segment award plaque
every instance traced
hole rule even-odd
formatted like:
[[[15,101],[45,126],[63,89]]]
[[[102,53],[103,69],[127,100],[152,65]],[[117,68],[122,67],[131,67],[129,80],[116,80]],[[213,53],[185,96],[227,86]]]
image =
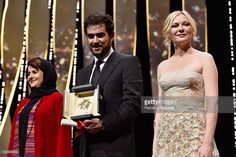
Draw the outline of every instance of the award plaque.
[[[98,114],[99,108],[99,86],[96,87],[98,88],[94,88],[91,84],[86,84],[88,85],[84,85],[73,87],[72,89],[72,93],[71,93],[67,91],[64,92],[64,99],[63,106],[64,104],[63,111],[63,115],[66,119],[70,119],[75,120],[83,119],[91,117],[100,116],[99,112]]]

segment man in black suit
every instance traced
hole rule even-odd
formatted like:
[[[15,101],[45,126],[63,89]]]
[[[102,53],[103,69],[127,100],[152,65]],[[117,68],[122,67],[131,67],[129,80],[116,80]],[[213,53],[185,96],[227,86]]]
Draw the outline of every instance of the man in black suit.
[[[87,37],[89,47],[94,56],[94,61],[88,66],[78,71],[77,85],[89,84],[90,83],[95,86],[98,84],[100,89],[100,93],[102,96],[99,106],[99,112],[102,117],[84,120],[86,127],[86,132],[80,138],[80,146],[75,146],[80,156],[93,157],[135,157],[135,139],[134,126],[135,118],[140,114],[141,98],[143,88],[142,85],[142,79],[141,66],[138,59],[134,56],[121,54],[115,51],[112,47],[112,42],[114,38],[114,24],[110,15],[95,13],[86,18],[84,25],[84,30]],[[99,77],[94,79],[98,69]]]

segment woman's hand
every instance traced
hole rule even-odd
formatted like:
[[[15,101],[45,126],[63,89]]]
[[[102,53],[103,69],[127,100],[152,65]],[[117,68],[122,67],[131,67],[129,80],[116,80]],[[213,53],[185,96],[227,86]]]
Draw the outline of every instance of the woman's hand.
[[[203,143],[200,147],[199,149],[196,157],[212,157],[213,153],[213,149],[211,144],[205,144]]]

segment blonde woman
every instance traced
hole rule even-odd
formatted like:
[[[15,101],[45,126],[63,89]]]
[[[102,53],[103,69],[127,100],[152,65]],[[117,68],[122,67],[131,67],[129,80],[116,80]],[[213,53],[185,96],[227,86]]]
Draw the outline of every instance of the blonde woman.
[[[159,64],[157,77],[159,86],[159,98],[164,99],[163,108],[166,110],[159,110],[155,113],[154,128],[153,153],[152,157],[218,157],[219,155],[214,139],[215,128],[217,121],[217,113],[218,81],[218,72],[213,57],[208,53],[200,51],[192,47],[192,42],[196,40],[197,28],[194,19],[185,11],[175,11],[169,14],[164,24],[163,32],[165,39],[165,45],[169,45],[172,40],[174,47],[174,52],[173,56]],[[174,103],[165,104],[168,100],[174,98]],[[166,106],[171,108],[165,109]]]

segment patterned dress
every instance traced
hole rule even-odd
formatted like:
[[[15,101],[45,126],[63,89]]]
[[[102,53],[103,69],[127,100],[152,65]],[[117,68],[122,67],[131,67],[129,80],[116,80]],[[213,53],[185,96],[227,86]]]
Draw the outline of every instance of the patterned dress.
[[[158,119],[157,136],[154,142],[156,147],[153,154],[154,157],[195,157],[198,150],[202,143],[205,127],[206,116],[204,101],[204,84],[202,74],[196,72],[186,71],[175,71],[171,72],[167,72],[161,75],[159,79],[159,84],[162,89],[163,93],[163,99],[162,110],[157,110],[161,113]],[[219,155],[215,142],[213,144],[213,156],[218,157]]]

